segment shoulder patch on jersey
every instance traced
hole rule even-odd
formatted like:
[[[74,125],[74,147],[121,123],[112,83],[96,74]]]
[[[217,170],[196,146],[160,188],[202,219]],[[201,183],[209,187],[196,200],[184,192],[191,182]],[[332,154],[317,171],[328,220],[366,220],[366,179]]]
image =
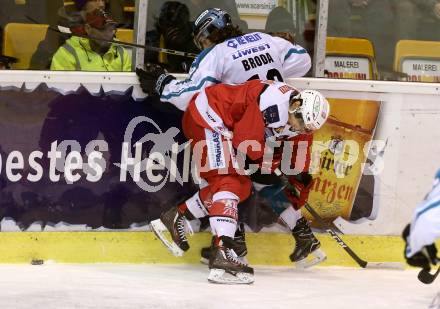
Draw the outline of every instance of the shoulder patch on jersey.
[[[290,91],[296,90],[294,88],[289,86],[290,85],[285,84],[287,85],[283,85],[278,88],[282,94],[284,94]]]
[[[263,111],[263,117],[267,125],[281,121],[280,120],[280,119],[278,107],[277,105],[271,105]]]

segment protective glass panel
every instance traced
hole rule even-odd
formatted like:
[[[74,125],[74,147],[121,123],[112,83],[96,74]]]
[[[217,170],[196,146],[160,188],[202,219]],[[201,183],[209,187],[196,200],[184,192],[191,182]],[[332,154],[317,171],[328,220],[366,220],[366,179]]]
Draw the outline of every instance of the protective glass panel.
[[[219,8],[228,12],[232,20],[232,24],[237,26],[243,33],[264,32],[279,36],[296,43],[305,48],[309,54],[313,55],[314,37],[314,29],[316,5],[312,2],[299,0],[295,1],[265,0],[223,0],[217,1],[181,0],[179,1],[149,1],[147,23],[146,43],[153,46],[198,54],[202,51],[194,44],[192,32],[193,23],[202,12],[209,8]],[[170,72],[179,73],[187,73],[194,59],[193,57],[177,56],[166,52],[154,52],[146,50],[145,62],[159,63],[167,68]]]
[[[131,50],[118,44],[102,41],[115,39],[120,41],[133,42],[133,25],[135,9],[135,0],[76,0],[72,1],[62,0],[2,0],[0,12],[1,43],[0,68],[40,70],[112,71],[130,71],[132,59]],[[78,36],[86,36],[98,38],[94,40]],[[62,34],[58,26],[62,26]],[[105,10],[105,14],[98,10]]]
[[[337,0],[329,1],[327,55],[331,59],[326,59],[326,66],[328,77],[335,78],[374,79],[399,81],[438,82],[440,77],[440,69],[439,64],[440,56],[440,2],[436,0]],[[364,66],[365,61],[369,63],[368,74],[359,72],[360,68]],[[361,62],[359,58],[364,58]]]

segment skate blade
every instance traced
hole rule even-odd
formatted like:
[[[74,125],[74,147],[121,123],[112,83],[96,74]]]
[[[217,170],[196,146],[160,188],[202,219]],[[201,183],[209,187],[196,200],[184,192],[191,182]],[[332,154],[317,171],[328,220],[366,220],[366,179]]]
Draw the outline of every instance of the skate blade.
[[[209,259],[207,259],[203,257],[200,258],[200,263],[204,264],[205,265],[209,265]]]
[[[302,260],[295,262],[295,267],[298,269],[305,269],[310,268],[326,260],[327,258],[326,254],[320,249],[317,249],[309,254],[313,256],[310,260],[310,258],[306,258]]]
[[[243,264],[247,266],[249,265],[249,263],[246,257],[247,256],[242,256],[244,257],[237,257],[238,260]]]
[[[178,246],[174,241],[167,239],[167,238],[164,233],[165,232],[169,233],[168,229],[166,227],[159,218],[150,222],[150,226],[151,228],[154,233],[158,238],[174,256],[179,257],[183,256],[184,251],[180,248]]]
[[[211,269],[209,274],[208,277],[208,281],[212,283],[225,284],[252,284],[254,281],[254,276],[251,274],[240,272],[235,275],[231,274],[227,272],[223,269]]]
[[[249,265],[248,261],[246,257],[246,256],[242,257],[237,257],[237,258],[241,263],[246,265],[247,266]],[[200,259],[200,263],[205,265],[209,265],[209,259],[202,257]]]

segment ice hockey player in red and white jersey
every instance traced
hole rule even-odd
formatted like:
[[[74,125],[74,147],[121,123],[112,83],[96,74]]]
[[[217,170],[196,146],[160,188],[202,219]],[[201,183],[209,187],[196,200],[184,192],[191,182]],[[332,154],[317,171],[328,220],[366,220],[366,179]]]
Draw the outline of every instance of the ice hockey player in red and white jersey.
[[[188,78],[182,81],[178,81],[157,65],[148,64],[144,69],[137,69],[142,89],[150,95],[155,94],[160,96],[160,100],[171,103],[181,110],[185,110],[193,95],[208,86],[219,83],[238,84],[253,79],[282,81],[287,78],[304,76],[311,69],[311,58],[305,49],[284,39],[260,32],[255,32],[244,35],[236,26],[232,25],[230,15],[222,9],[212,8],[206,10],[199,15],[194,24],[194,40],[196,44],[202,51],[191,65]]]
[[[155,65],[146,65],[145,70],[137,69],[142,89],[150,95],[160,95],[161,100],[170,102],[184,111],[193,94],[210,85],[222,82],[229,83],[242,83],[250,79],[265,79],[282,81],[286,78],[304,76],[309,70],[311,66],[311,59],[306,50],[300,46],[278,37],[273,37],[264,33],[256,32],[244,36],[237,28],[231,24],[231,19],[228,13],[222,10],[213,8],[202,12],[196,20],[194,30],[195,41],[203,51],[195,60],[192,65],[187,79],[179,82],[161,68]],[[281,215],[289,221],[288,228],[296,230],[292,233],[297,241],[295,250],[291,257],[292,261],[297,262],[306,258],[308,254],[306,250],[301,250],[301,236],[308,226],[298,211],[294,212],[290,207]],[[246,254],[246,247],[244,241],[244,230],[237,230],[237,238],[242,240],[241,256]],[[319,241],[315,238],[314,247],[319,247]],[[204,252],[210,251],[205,249],[202,253],[202,261]],[[293,202],[298,205],[298,200]],[[304,197],[307,188],[303,192]],[[298,227],[295,221],[299,222]]]
[[[312,138],[310,134],[324,124],[329,114],[329,103],[319,92],[311,90],[298,91],[284,83],[254,80],[240,85],[229,85],[221,84],[205,88],[191,100],[183,118],[183,129],[186,136],[190,141],[197,164],[197,169],[206,183],[195,195],[183,203],[161,214],[160,219],[151,222],[152,229],[163,243],[176,255],[181,255],[190,248],[185,233],[186,220],[208,216],[214,237],[213,246],[209,261],[210,272],[208,278],[210,282],[225,283],[253,283],[253,270],[239,259],[236,251],[241,249],[234,238],[237,226],[237,204],[250,196],[252,184],[249,176],[241,170],[235,155],[236,149],[258,164],[268,164],[263,162],[266,141],[275,139],[282,140],[293,139],[297,142],[306,141],[306,147],[298,147],[298,155],[306,158],[303,167],[296,167],[302,174],[307,173],[310,157],[309,148]],[[297,187],[299,194],[297,201],[306,197],[308,190],[301,182],[295,179],[298,175],[291,175],[288,182]],[[301,238],[307,239],[309,250],[314,244],[314,237],[307,224],[309,233],[303,231]],[[163,231],[170,232],[172,239],[168,240]],[[269,169],[278,167],[281,162],[277,163]],[[303,206],[298,203],[295,208]],[[253,143],[251,148],[248,143]]]

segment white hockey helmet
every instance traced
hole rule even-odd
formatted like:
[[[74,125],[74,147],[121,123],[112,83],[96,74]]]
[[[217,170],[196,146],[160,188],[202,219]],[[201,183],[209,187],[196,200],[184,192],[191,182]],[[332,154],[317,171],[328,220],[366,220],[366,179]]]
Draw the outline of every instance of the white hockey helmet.
[[[292,96],[290,100],[289,110],[289,114],[293,114],[295,118],[299,120],[301,127],[307,132],[311,132],[317,130],[321,128],[328,118],[330,111],[330,107],[328,102],[321,93],[315,90],[303,90],[296,95]]]

